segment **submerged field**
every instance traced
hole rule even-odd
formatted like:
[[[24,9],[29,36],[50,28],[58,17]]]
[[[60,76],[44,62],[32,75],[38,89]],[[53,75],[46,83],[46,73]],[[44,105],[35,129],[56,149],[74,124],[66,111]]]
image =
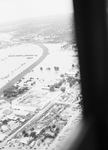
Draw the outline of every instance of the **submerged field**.
[[[32,44],[22,44],[18,46],[13,46],[12,48],[8,48],[0,50],[1,51],[0,62],[0,87],[2,87],[4,85],[18,74],[35,62],[42,54],[42,50],[39,46]]]

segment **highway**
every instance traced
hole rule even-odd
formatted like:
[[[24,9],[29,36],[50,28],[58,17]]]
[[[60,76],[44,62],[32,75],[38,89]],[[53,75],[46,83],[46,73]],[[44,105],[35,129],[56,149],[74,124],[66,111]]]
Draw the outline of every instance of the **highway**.
[[[47,56],[49,53],[48,52],[48,48],[45,46],[41,44],[35,44],[37,45],[43,49],[43,52],[40,58],[35,62],[23,71],[20,73],[15,77],[11,80],[5,85],[0,89],[0,97],[3,93],[3,91],[15,84],[15,83],[28,73],[35,67],[41,63]]]

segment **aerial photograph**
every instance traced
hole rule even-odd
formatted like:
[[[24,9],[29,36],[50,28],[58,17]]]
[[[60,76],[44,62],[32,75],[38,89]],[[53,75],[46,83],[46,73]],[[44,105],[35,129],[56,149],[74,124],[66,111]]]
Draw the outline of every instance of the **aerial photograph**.
[[[1,0],[0,3],[0,150],[62,150],[63,143],[67,140],[71,131],[78,125],[82,118],[82,102],[80,70],[78,55],[78,51],[75,33],[75,27],[73,6],[70,0]]]

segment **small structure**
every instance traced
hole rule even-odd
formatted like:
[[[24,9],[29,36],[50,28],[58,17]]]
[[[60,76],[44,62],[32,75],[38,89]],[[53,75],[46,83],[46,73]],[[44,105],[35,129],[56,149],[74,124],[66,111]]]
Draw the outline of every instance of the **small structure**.
[[[29,145],[29,141],[32,139],[29,137],[23,137],[25,138],[21,138],[19,142],[27,145],[28,143]]]
[[[20,119],[21,122],[25,122],[25,119],[21,118]]]
[[[49,90],[49,87],[47,86],[43,86],[42,89],[45,90]]]
[[[8,119],[15,120],[17,120],[19,118],[13,114],[9,115],[8,114]]]
[[[27,111],[34,112],[36,109],[36,107],[22,104],[12,104],[12,108],[17,110],[24,111],[22,110]]]
[[[18,110],[14,110],[14,114],[17,115],[21,116],[25,116],[29,115],[29,112],[28,111]]]
[[[1,131],[4,133],[8,131],[9,129],[7,125],[2,125],[1,127]]]

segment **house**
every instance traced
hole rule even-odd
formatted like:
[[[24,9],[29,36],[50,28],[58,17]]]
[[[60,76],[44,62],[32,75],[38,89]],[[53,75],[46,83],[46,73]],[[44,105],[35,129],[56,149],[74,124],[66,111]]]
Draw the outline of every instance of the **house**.
[[[31,139],[30,137],[24,137],[22,138],[21,138],[19,142],[27,145],[27,143],[28,145]]]
[[[9,129],[7,125],[2,125],[1,127],[1,131],[4,133],[8,131]]]

